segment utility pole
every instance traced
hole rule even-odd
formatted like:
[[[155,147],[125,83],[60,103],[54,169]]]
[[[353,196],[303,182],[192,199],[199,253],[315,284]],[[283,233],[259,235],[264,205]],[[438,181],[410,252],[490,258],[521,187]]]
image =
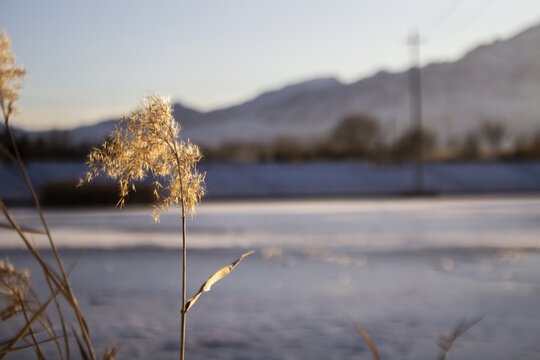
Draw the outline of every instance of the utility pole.
[[[415,179],[416,187],[415,191],[421,194],[424,192],[424,177],[423,154],[422,111],[422,89],[421,84],[420,41],[420,37],[418,31],[414,31],[409,35],[408,42],[410,50],[410,56],[411,66],[409,72],[410,113],[411,124],[414,124],[414,134],[416,145],[416,164]]]

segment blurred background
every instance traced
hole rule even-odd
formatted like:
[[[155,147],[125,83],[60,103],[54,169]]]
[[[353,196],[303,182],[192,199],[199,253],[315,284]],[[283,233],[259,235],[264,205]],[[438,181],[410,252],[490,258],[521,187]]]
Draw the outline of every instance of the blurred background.
[[[175,209],[157,224],[151,222],[152,180],[140,183],[123,210],[115,209],[118,186],[105,178],[74,188],[86,171],[86,157],[147,94],[156,92],[171,98],[175,119],[182,125],[181,138],[201,145],[208,192],[197,216],[188,222],[188,297],[208,276],[246,250],[257,250],[208,295],[202,296],[188,321],[188,357],[223,359],[346,359],[372,356],[350,319],[363,323],[386,359],[434,359],[438,353],[437,335],[450,332],[460,320],[485,317],[457,341],[454,356],[464,359],[539,358],[537,306],[540,300],[540,196],[540,2],[529,0],[313,1],[306,2],[274,1],[154,1],[113,1],[75,2],[1,1],[0,28],[7,30],[17,62],[28,70],[12,125],[29,174],[43,204],[55,238],[68,262],[78,260],[81,249],[86,249],[71,277],[99,348],[116,338],[123,346],[119,358],[170,358],[178,353],[178,299],[180,291],[179,214]],[[39,229],[40,223],[17,165],[0,152],[0,196],[23,226]],[[0,248],[15,264],[38,271],[14,234],[0,228]],[[12,149],[2,124],[0,140],[5,148]],[[46,238],[34,234],[34,242],[46,248]]]
[[[329,3],[321,0],[309,4],[274,2],[223,4],[216,2],[196,4],[162,1],[150,6],[144,2],[76,4],[3,1],[0,22],[10,35],[18,62],[28,68],[15,125],[22,153],[47,201],[66,201],[50,198],[79,177],[87,153],[111,132],[116,120],[134,110],[144,95],[155,92],[172,97],[175,118],[183,127],[181,137],[201,145],[205,156],[202,167],[208,172],[208,197],[389,195],[420,192],[437,193],[519,192],[539,190],[540,125],[537,101],[540,91],[539,51],[535,45],[540,39],[539,17],[540,5],[533,1],[483,1],[444,1]],[[8,170],[2,167],[3,196],[7,202],[24,201],[24,192],[18,193]],[[78,194],[69,194],[70,202],[77,202]]]

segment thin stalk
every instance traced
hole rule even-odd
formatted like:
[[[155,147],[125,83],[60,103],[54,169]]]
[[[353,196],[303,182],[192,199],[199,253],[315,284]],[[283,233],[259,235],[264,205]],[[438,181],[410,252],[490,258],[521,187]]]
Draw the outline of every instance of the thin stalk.
[[[26,323],[30,323],[29,328],[28,330],[32,339],[36,353],[39,359],[44,360],[44,357],[41,351],[41,349],[38,342],[34,332],[33,327],[30,322],[26,308],[23,300],[21,296],[17,295],[19,301],[21,305],[22,312],[24,316]]]
[[[186,213],[184,197],[184,185],[182,181],[181,167],[176,142],[173,141],[172,146],[169,144],[174,154],[178,171],[178,175],[180,184],[180,200],[181,206],[182,228],[182,296],[181,319],[181,328],[180,351],[180,360],[184,360],[185,352],[186,324],[186,313],[185,309],[186,297],[186,282],[187,284],[186,275]]]
[[[59,355],[59,360],[63,360],[65,359],[64,355],[62,351],[62,347],[59,340],[60,337],[55,333],[54,327],[50,319],[48,318],[46,313],[45,312],[44,317],[46,319],[38,319],[38,321],[43,329],[45,330],[50,337],[50,341],[54,341],[57,351]],[[63,340],[67,341],[67,337]],[[38,344],[41,343],[40,341]]]
[[[14,138],[9,122],[11,111],[6,112],[2,101],[2,112],[4,117],[6,130],[9,138],[10,138],[15,155],[11,154],[8,150],[1,147],[1,149],[10,159],[18,164],[22,171],[23,175],[33,197],[50,243],[54,246],[47,224],[45,220],[38,200],[35,192],[22,162],[22,159]],[[66,354],[69,360],[69,343],[63,314],[58,300],[54,294],[56,293],[53,288],[49,274],[45,270],[44,272],[45,278],[50,291],[54,296],[54,300],[64,335],[65,348]],[[59,348],[59,354],[63,360],[64,356]],[[58,345],[58,339],[54,340]]]
[[[181,202],[182,214],[182,251],[183,255],[182,260],[182,299],[181,322],[181,334],[180,359],[184,360],[185,346],[186,324],[186,313],[185,309],[186,297],[186,224],[185,207],[183,199]]]
[[[38,310],[33,313],[32,318],[30,318],[28,322],[25,323],[23,327],[17,334],[14,338],[7,342],[5,347],[0,350],[0,359],[3,359],[7,353],[11,352],[11,351],[18,341],[22,339],[24,335],[28,330],[31,324],[35,321],[45,312],[47,308],[53,300],[56,293],[55,293],[43,304],[41,306]]]
[[[58,291],[60,291],[67,297],[66,289],[60,281],[58,276],[43,259],[36,248],[32,244],[26,237],[21,229],[10,214],[2,200],[0,198],[0,208],[11,225],[17,232],[27,248],[37,261],[41,267],[44,275],[49,277],[58,288]],[[51,293],[56,295],[56,290]]]
[[[57,313],[60,320],[62,330],[64,337],[64,344],[65,352],[67,359],[70,359],[70,355],[69,342],[67,330],[64,318],[59,302],[55,296],[55,304]],[[49,288],[52,289],[52,287],[51,280],[46,276],[46,280]],[[64,359],[64,355],[62,353],[61,348],[58,348],[59,353],[62,359],[63,360]],[[56,342],[58,346],[58,340],[55,340],[55,344]]]
[[[54,327],[46,312],[43,315],[44,319],[48,326],[45,326],[41,320],[39,320],[43,328],[47,330],[47,331],[51,337],[51,341],[54,341],[57,347],[61,360],[64,360],[65,358],[70,359],[69,338],[66,325],[59,303],[55,301],[60,320],[63,333],[66,354],[64,358],[59,340],[59,338],[56,334]],[[69,277],[77,264],[79,259],[76,259],[74,263],[70,267],[67,273],[68,277]],[[38,305],[41,303],[37,294],[30,289],[30,290]],[[46,277],[47,281],[50,282],[50,278]],[[50,288],[53,285],[49,285]]]
[[[11,216],[1,199],[0,200],[0,208],[10,223],[12,228],[16,230],[30,252],[41,266],[45,278],[55,303],[64,334],[65,347],[67,352],[68,360],[69,358],[69,347],[67,333],[66,331],[64,318],[56,294],[61,291],[66,296],[64,284],[60,282],[59,278],[43,259],[37,250],[25,236],[22,230]],[[65,358],[59,348],[60,358]],[[54,286],[57,286],[58,290],[54,290]]]
[[[14,352],[22,350],[27,349],[34,346],[33,344],[28,344],[30,345],[26,345],[18,347],[14,347],[8,350],[6,350],[0,349],[0,354],[5,354]],[[43,344],[56,340],[53,338],[49,339],[47,339],[39,342],[39,344]]]
[[[60,342],[59,338],[56,334],[52,322],[45,311],[42,321],[41,319],[38,320],[41,324],[44,329],[48,332],[51,337],[51,341],[55,342],[58,352],[60,356],[60,360],[64,360],[64,356]],[[70,359],[69,352],[69,343],[67,334],[65,326],[65,322],[58,302],[55,302],[57,306],[57,313],[58,313],[64,335],[65,348],[66,352],[67,359]],[[30,288],[30,292],[32,295],[36,304],[40,305],[41,303],[37,294]],[[49,288],[52,288],[52,284],[50,279],[46,276],[46,280],[49,284],[48,283]]]
[[[36,193],[24,166],[12,131],[6,118],[5,125],[10,138],[17,162],[23,174],[24,179],[31,194],[48,238],[52,250],[56,260],[66,288],[69,296],[69,301],[74,311],[80,326],[83,337],[92,360],[95,360],[96,358],[90,339],[87,326],[73,291],[66,273],[58,251],[50,233],[48,225],[46,221]]]
[[[66,355],[69,360],[69,343],[64,319],[56,294],[60,292],[67,297],[66,289],[60,281],[58,276],[45,262],[37,250],[25,236],[22,230],[11,216],[0,198],[0,208],[12,226],[18,233],[30,252],[41,266],[48,286],[55,302],[64,334],[64,339],[66,351]],[[55,285],[59,290],[53,290]],[[60,351],[61,358],[63,358],[62,352]]]

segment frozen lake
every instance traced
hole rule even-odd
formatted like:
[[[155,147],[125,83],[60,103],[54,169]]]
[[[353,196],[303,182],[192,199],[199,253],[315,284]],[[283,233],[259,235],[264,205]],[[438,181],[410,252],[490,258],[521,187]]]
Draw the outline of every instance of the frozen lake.
[[[195,219],[188,222],[188,296],[192,295],[213,272],[237,258],[242,252],[254,249],[257,253],[245,259],[231,274],[202,296],[188,315],[187,359],[370,359],[372,355],[348,318],[358,320],[373,337],[384,359],[436,359],[438,352],[436,341],[438,334],[449,333],[460,320],[486,316],[456,342],[451,359],[537,359],[540,354],[540,314],[540,196],[498,197],[362,200],[312,200],[204,203]],[[119,359],[168,359],[177,357],[179,333],[180,257],[179,213],[175,211],[162,216],[160,224],[151,224],[150,207],[125,209],[49,210],[47,215],[54,237],[63,248],[63,257],[68,265],[79,257],[79,248],[86,248],[72,276],[73,285],[88,320],[93,340],[99,349],[112,342],[123,344]],[[16,236],[3,230],[0,234],[0,244],[12,262],[38,272],[31,259],[19,247]],[[22,225],[39,227],[35,213],[26,209],[14,209],[13,213]],[[35,235],[35,241],[40,245],[44,240]]]

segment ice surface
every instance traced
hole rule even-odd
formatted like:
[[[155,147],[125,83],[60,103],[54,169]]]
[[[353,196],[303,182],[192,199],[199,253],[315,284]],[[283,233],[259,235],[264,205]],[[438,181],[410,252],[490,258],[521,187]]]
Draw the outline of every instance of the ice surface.
[[[348,201],[344,200],[324,200],[204,203],[195,218],[188,223],[188,297],[214,272],[237,258],[244,251],[254,249],[258,252],[247,258],[227,277],[202,296],[188,315],[187,351],[189,359],[336,359],[371,358],[369,350],[348,318],[358,320],[371,334],[384,359],[435,359],[438,353],[436,338],[440,333],[449,333],[461,319],[486,316],[456,342],[452,355],[457,359],[537,359],[540,354],[538,308],[540,301],[540,198],[475,198]],[[80,257],[79,245],[87,247],[72,276],[72,283],[89,322],[93,341],[100,350],[112,341],[123,345],[119,359],[168,359],[177,357],[179,332],[180,258],[177,210],[162,217],[161,224],[151,224],[150,208],[47,211],[53,234],[63,248],[62,255],[68,265]],[[16,265],[28,267],[35,275],[40,271],[25,251],[9,249],[17,239],[4,230],[0,235],[4,252]],[[13,214],[25,225],[38,227],[36,215],[26,209],[16,209]],[[7,334],[14,324],[3,324],[0,333]],[[33,283],[41,290],[42,284],[34,274]],[[161,247],[136,247],[132,245],[157,245]],[[23,353],[12,358],[24,359]]]
[[[188,218],[189,248],[274,247],[305,248],[316,247],[359,247],[363,249],[445,247],[540,247],[540,196],[518,197],[456,197],[452,198],[345,200],[294,200],[223,202],[203,202],[194,218]],[[177,208],[162,214],[159,225],[152,222],[150,205],[118,209],[113,207],[88,210],[80,209],[47,209],[46,215],[58,246],[101,248],[143,246],[179,247],[180,212]],[[13,213],[21,225],[39,229],[39,218],[34,210],[14,207]],[[0,230],[0,247],[14,248],[21,245],[16,233]],[[38,245],[45,244],[44,236],[32,235]]]

